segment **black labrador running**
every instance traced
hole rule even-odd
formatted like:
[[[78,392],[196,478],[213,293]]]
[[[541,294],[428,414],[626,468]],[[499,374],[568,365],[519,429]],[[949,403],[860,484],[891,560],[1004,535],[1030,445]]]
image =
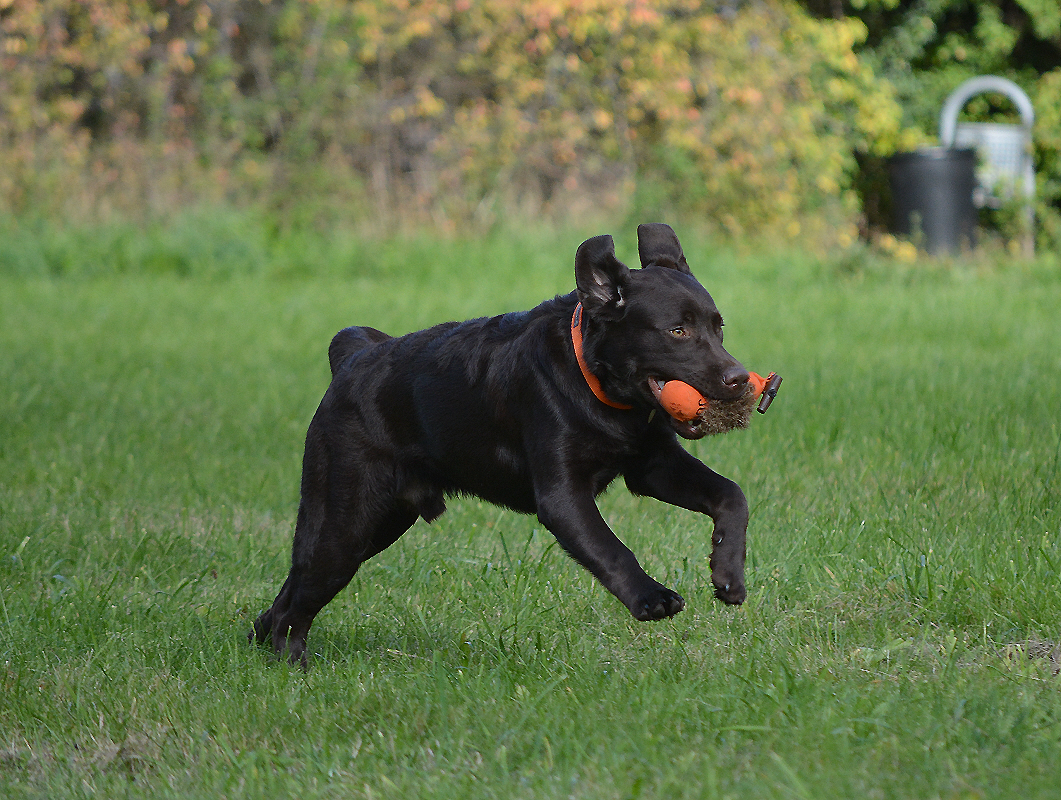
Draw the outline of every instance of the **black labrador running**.
[[[306,637],[316,614],[349,582],[361,564],[392,544],[420,517],[431,523],[445,511],[445,496],[463,492],[538,517],[568,553],[595,576],[640,621],[675,616],[684,606],[683,598],[645,573],[632,552],[615,536],[599,512],[594,499],[620,474],[630,491],[709,515],[715,523],[710,565],[717,598],[736,605],[745,600],[744,567],[748,505],[740,488],[687,453],[676,438],[697,439],[711,431],[704,420],[680,421],[663,413],[657,401],[658,386],[674,378],[688,383],[712,403],[743,403],[750,392],[748,371],[722,347],[722,318],[709,294],[692,275],[676,235],[667,224],[645,224],[637,228],[641,268],[632,270],[616,259],[610,235],[585,240],[575,254],[576,291],[544,302],[530,311],[437,326],[395,338],[369,327],[350,327],[336,334],[328,350],[333,379],[308,429],[290,573],[272,606],[255,621],[252,637],[305,666]]]

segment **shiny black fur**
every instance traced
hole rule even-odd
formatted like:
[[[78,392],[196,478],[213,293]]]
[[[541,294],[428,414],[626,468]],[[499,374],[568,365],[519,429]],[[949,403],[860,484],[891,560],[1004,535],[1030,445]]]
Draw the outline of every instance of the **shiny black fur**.
[[[576,292],[544,302],[533,310],[438,326],[394,338],[372,328],[354,326],[337,333],[328,350],[333,379],[308,429],[290,574],[271,607],[256,620],[251,636],[305,666],[306,637],[314,617],[351,579],[361,564],[396,541],[420,516],[430,523],[445,511],[445,496],[463,492],[538,517],[570,555],[586,568],[640,620],[657,620],[677,614],[685,605],[681,596],[648,576],[600,515],[594,499],[620,474],[631,491],[709,515],[714,521],[712,579],[718,599],[735,605],[745,600],[744,569],[748,507],[741,489],[684,451],[675,434],[698,439],[704,432],[663,414],[648,386],[648,378],[684,380],[710,399],[731,400],[745,393],[749,373],[722,347],[722,320],[708,292],[693,278],[672,228],[653,223],[637,228],[641,269],[630,270],[616,259],[610,235],[584,241],[575,255]],[[609,399],[633,406],[629,411],[611,408],[592,395],[574,356],[569,322],[578,301],[584,306],[584,354]]]

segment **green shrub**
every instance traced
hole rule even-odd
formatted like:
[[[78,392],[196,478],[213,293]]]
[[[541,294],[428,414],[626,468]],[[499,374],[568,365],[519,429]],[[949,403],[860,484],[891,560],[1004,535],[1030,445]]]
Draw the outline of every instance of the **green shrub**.
[[[428,219],[442,226],[491,223],[516,211],[552,215],[648,212],[691,216],[732,232],[797,234],[815,219],[820,230],[853,235],[852,151],[895,146],[900,112],[890,90],[854,52],[866,33],[859,20],[816,20],[788,0],[712,6],[686,0],[550,0],[516,4],[503,0],[356,0],[236,0],[226,3],[185,0],[115,4],[105,0],[46,0],[40,3],[0,2],[3,37],[0,76],[0,203],[9,210],[91,218],[113,211],[167,215],[180,205],[229,201],[266,204],[287,224],[373,218],[389,224]]]

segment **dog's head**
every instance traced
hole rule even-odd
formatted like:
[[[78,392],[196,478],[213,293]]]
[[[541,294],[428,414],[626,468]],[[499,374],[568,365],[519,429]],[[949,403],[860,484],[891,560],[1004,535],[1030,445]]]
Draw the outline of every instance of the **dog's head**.
[[[708,402],[709,411],[686,423],[670,418],[677,433],[688,440],[746,425],[754,400],[748,371],[723,348],[722,317],[711,297],[692,274],[675,233],[667,224],[655,223],[638,226],[638,250],[642,268],[631,270],[616,258],[611,236],[598,236],[584,242],[575,253],[576,290],[586,318],[583,348],[586,361],[609,398],[637,407],[658,407],[659,387],[669,380],[681,380],[695,388]]]

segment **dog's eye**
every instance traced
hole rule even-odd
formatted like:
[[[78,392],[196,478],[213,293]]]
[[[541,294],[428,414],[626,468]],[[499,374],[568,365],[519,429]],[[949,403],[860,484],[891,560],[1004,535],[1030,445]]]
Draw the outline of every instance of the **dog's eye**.
[[[681,326],[680,326],[670,329],[669,333],[676,338],[687,338],[689,334],[686,328]]]

